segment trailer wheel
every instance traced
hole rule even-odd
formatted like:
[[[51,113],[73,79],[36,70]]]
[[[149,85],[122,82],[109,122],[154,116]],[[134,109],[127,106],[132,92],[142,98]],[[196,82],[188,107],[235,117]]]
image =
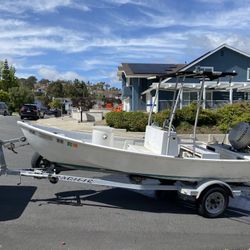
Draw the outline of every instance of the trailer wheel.
[[[219,186],[218,187],[214,187],[206,189],[201,193],[201,195],[197,201],[197,203],[198,213],[203,216],[209,218],[214,218],[218,217],[223,214],[228,205],[229,199],[229,195],[225,189]]]
[[[55,184],[60,180],[56,177],[49,177],[49,181],[53,184]]]
[[[39,168],[46,169],[50,166],[50,162],[42,157],[39,153],[35,152],[33,155],[31,160],[31,164],[32,168]]]

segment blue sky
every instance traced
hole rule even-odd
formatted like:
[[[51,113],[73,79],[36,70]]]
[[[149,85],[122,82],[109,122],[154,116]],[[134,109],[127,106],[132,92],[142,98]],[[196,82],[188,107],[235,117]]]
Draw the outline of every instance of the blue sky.
[[[189,62],[210,50],[226,43],[245,52],[250,53],[250,2],[246,0],[229,1],[213,0],[31,0],[2,0],[0,6],[0,60],[7,59],[16,69],[16,76],[21,77],[36,76],[39,80],[43,78],[53,80],[60,79],[73,80],[77,78],[81,80],[93,82],[104,81],[114,86],[120,85],[116,76],[118,65],[123,62],[158,63],[180,63]]]

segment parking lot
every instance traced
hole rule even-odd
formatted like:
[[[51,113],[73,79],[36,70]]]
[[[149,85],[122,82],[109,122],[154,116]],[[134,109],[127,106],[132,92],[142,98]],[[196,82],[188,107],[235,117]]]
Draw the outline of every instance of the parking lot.
[[[180,200],[171,198],[163,200],[157,200],[152,192],[137,192],[116,188],[99,187],[88,185],[82,186],[78,184],[61,182],[54,185],[45,180],[37,180],[30,178],[22,178],[22,182],[19,186],[19,176],[0,176],[0,249],[250,249],[250,213],[243,207],[237,207],[236,203],[234,207],[228,210],[223,218],[215,219],[206,219],[198,216],[194,205]],[[11,168],[29,168],[33,151],[30,145],[19,149],[17,155],[9,151],[5,151],[7,163]],[[22,136],[21,132],[16,125],[17,117],[6,117],[0,116],[0,139],[5,139]],[[81,171],[75,171],[68,174],[90,177],[107,177],[105,174]]]

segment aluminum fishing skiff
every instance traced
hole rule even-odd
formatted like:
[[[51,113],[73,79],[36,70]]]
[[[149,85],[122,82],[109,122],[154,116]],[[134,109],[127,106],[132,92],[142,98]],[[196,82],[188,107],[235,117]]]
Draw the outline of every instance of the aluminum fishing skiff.
[[[94,129],[93,134],[64,131],[48,127],[27,124],[19,121],[18,124],[21,128],[24,135],[35,151],[50,162],[73,169],[82,170],[88,168],[103,170],[114,171],[140,176],[151,177],[161,179],[186,180],[192,181],[204,179],[219,179],[228,182],[246,182],[250,181],[250,153],[237,152],[228,145],[196,143],[195,148],[195,155],[193,156],[194,149],[192,142],[181,142],[175,134],[171,134],[170,153],[166,154],[166,150],[167,132],[157,127],[152,126],[148,126],[146,131],[144,143],[120,138],[113,138],[107,146],[106,141],[113,136],[112,129],[102,127]]]

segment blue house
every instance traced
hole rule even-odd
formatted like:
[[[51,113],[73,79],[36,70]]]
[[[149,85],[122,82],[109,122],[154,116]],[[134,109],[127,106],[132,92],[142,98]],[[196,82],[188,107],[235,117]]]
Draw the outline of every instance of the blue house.
[[[214,108],[229,103],[240,101],[246,101],[250,99],[249,91],[250,93],[250,55],[237,49],[225,44],[223,44],[217,48],[201,56],[190,63],[185,65],[181,64],[143,64],[123,63],[118,68],[118,75],[122,83],[122,91],[123,109],[126,111],[148,111],[150,110],[155,97],[155,91],[157,84],[151,77],[157,75],[176,72],[177,71],[193,71],[198,67],[202,69],[214,71],[235,71],[237,74],[230,82],[228,78],[223,78],[219,81],[214,81],[205,82],[205,88],[203,94],[203,108]],[[158,99],[155,103],[154,111],[156,112],[171,107],[173,96],[173,87],[176,81],[176,78],[167,78],[161,84],[161,88]],[[199,91],[200,81],[199,79],[184,79],[185,85],[191,87],[185,89],[182,94],[180,104],[180,108],[191,103],[197,101]]]

